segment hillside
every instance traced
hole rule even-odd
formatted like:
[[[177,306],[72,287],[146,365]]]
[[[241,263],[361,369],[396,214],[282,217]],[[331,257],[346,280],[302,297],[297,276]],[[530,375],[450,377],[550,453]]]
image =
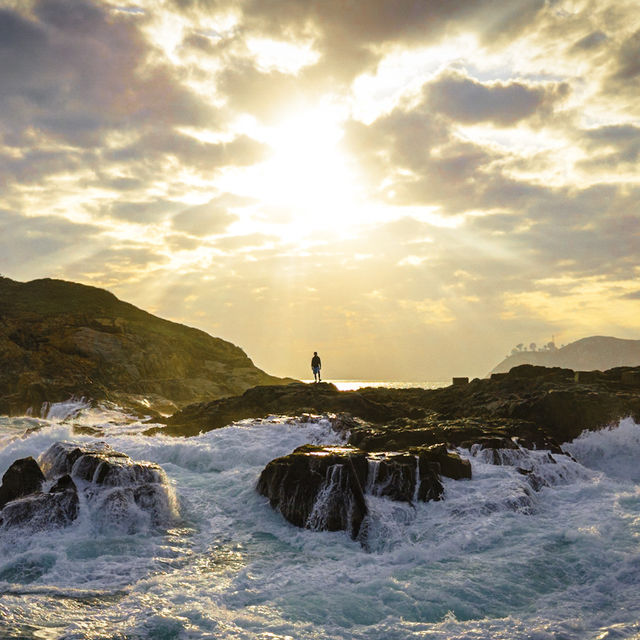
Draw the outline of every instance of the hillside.
[[[111,400],[133,410],[168,413],[188,403],[234,395],[256,385],[288,383],[292,380],[273,377],[258,369],[239,347],[199,330],[153,316],[101,289],[61,280],[41,279],[23,283],[0,277],[0,414],[22,414],[29,408],[38,413],[43,402],[63,401],[74,395],[100,400]]]
[[[622,366],[640,366],[640,340],[621,339],[612,337],[594,336],[576,341],[554,351],[525,351],[516,353],[506,358],[495,367],[490,373],[506,373],[513,367],[525,364],[529,364],[550,367],[559,367],[584,371],[599,370],[603,371],[609,369]]]

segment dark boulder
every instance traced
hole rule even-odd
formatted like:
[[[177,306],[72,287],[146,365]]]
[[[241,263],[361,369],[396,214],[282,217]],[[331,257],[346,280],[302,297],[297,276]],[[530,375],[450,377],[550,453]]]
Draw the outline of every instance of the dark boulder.
[[[4,529],[15,527],[28,527],[32,532],[52,528],[59,528],[68,526],[77,518],[79,507],[79,499],[75,486],[69,485],[61,491],[61,487],[56,486],[56,490],[49,493],[38,493],[24,497],[7,504],[0,513],[0,520]]]
[[[0,524],[2,528],[25,527],[32,531],[68,526],[78,517],[81,501],[89,511],[89,517],[98,529],[115,528],[124,532],[133,532],[144,526],[160,526],[168,524],[175,515],[173,495],[164,472],[158,465],[147,462],[137,462],[101,442],[89,447],[62,442],[53,445],[41,455],[40,462],[44,475],[33,458],[17,461],[7,472],[10,482],[16,482],[15,478],[34,478],[24,491],[0,510]],[[48,493],[42,493],[41,488],[45,477],[52,485]]]
[[[407,502],[438,500],[444,494],[439,474],[454,478],[471,478],[471,467],[468,461],[462,460],[457,454],[448,452],[444,445],[415,448],[405,452],[383,452],[369,453],[354,447],[335,447],[304,445],[290,454],[271,461],[262,472],[257,487],[259,493],[269,498],[270,505],[281,512],[285,519],[297,526],[318,530],[348,530],[353,538],[357,538],[364,519],[367,514],[366,494]]]
[[[444,490],[438,476],[438,464],[428,460],[428,456],[413,455],[409,453],[381,453],[369,455],[369,471],[367,479],[367,493],[391,499],[397,501],[411,502],[416,501],[439,500]]]
[[[3,476],[0,488],[0,510],[9,502],[16,499],[39,491],[45,478],[37,462],[32,457],[28,457],[14,461]]]
[[[258,482],[257,491],[268,498],[271,506],[280,511],[287,520],[296,526],[319,530],[347,530],[355,540],[367,511],[363,490],[367,474],[366,453],[350,447],[325,447],[306,445],[288,455],[271,461],[264,469]]]
[[[469,461],[461,458],[459,454],[449,451],[444,443],[425,447],[411,448],[410,452],[418,457],[420,465],[432,465],[438,474],[447,477],[457,480],[462,479],[470,479],[472,475],[471,465]]]

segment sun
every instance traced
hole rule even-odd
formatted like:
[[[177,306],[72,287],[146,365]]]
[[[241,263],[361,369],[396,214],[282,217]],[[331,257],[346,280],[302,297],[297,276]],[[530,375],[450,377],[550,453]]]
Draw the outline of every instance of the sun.
[[[361,187],[356,176],[353,163],[341,146],[343,134],[341,115],[338,111],[325,107],[319,107],[290,115],[255,134],[269,149],[268,157],[262,162],[247,169],[237,187],[256,200],[264,210],[274,213],[274,223],[285,221],[279,234],[294,239],[304,238],[322,230],[342,235],[364,217]]]

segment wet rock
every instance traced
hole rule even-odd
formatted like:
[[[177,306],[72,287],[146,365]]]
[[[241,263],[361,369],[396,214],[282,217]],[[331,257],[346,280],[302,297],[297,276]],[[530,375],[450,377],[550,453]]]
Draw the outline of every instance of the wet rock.
[[[369,471],[367,479],[367,493],[388,498],[397,501],[411,502],[416,501],[439,500],[444,490],[438,476],[439,465],[431,461],[428,456],[413,455],[408,453],[383,453],[369,455]]]
[[[21,526],[33,531],[50,527],[68,526],[78,517],[81,501],[89,510],[93,521],[100,529],[115,528],[125,532],[133,532],[142,527],[167,525],[175,514],[172,495],[165,473],[158,465],[147,462],[137,462],[101,442],[88,447],[62,442],[54,444],[40,456],[40,468],[33,458],[30,462],[16,461],[10,471],[24,466],[40,474],[39,482],[32,482],[28,491],[4,506],[0,514],[1,525],[4,529]],[[39,492],[45,479],[52,484],[48,493]]]
[[[79,507],[78,493],[70,487],[62,491],[56,491],[52,493],[38,493],[17,500],[7,504],[0,513],[3,528],[7,529],[15,527],[28,527],[32,532],[52,528],[61,528],[69,525],[77,518]]]
[[[264,469],[258,482],[257,491],[268,498],[271,506],[279,511],[290,522],[296,526],[328,531],[347,530],[353,538],[357,537],[362,522],[367,512],[363,489],[367,474],[366,454],[356,449],[347,447],[324,447],[305,445],[288,455],[271,461]]]
[[[410,452],[418,457],[421,465],[434,465],[437,474],[457,480],[462,479],[470,479],[472,475],[471,465],[469,461],[464,459],[457,453],[449,451],[444,444],[440,444],[427,447],[421,447],[410,449]]]
[[[39,491],[45,478],[37,462],[31,457],[15,460],[4,474],[0,488],[0,509],[5,506],[8,502],[29,494]]]
[[[354,447],[329,447],[306,445],[290,454],[271,461],[262,472],[257,487],[259,493],[269,498],[270,505],[281,512],[288,521],[297,526],[318,530],[347,530],[353,538],[358,537],[361,525],[367,513],[366,494],[386,497],[392,500],[408,502],[435,500],[441,499],[443,492],[440,474],[455,478],[471,478],[471,465],[456,454],[448,452],[444,445],[416,448],[406,452],[383,452],[369,453]]]
[[[306,413],[347,413],[365,420],[382,421],[391,419],[397,415],[393,408],[385,406],[356,392],[340,392],[333,384],[327,383],[310,384],[295,383],[287,385],[262,386],[247,390],[243,395],[189,406],[178,412],[166,420],[167,426],[163,428],[153,428],[148,431],[149,436],[159,432],[166,434],[189,436],[226,426],[232,422],[248,418],[262,418],[272,415],[300,415]]]

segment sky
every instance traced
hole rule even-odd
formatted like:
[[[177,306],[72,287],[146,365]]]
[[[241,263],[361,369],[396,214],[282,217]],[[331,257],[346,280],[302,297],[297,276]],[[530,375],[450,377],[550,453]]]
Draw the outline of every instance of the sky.
[[[640,12],[634,0],[149,0],[0,0],[0,274],[20,281],[50,276],[102,287],[156,315],[199,328],[241,346],[258,366],[275,375],[309,378],[312,351],[321,353],[325,379],[429,380],[486,375],[517,343],[563,344],[594,334],[640,339]]]

